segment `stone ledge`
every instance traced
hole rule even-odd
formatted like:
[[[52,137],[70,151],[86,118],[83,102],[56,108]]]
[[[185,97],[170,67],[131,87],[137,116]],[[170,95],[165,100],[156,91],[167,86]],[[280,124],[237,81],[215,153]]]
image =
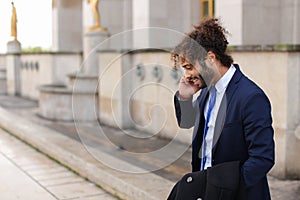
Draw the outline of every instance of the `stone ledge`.
[[[275,44],[273,45],[248,45],[232,46],[228,46],[228,51],[237,52],[243,52],[243,51],[247,52],[256,51],[254,52],[261,51],[280,52],[300,52],[300,43],[299,45],[285,44]]]
[[[160,53],[166,52],[170,52],[174,49],[170,48],[135,48],[129,49],[131,48],[127,48],[125,49],[113,49],[97,50],[98,53],[122,53],[120,54],[129,53],[131,54],[136,53],[147,53],[162,52]]]
[[[77,54],[82,55],[83,53],[82,51],[78,52],[73,51],[75,52],[61,51],[44,51],[42,52],[21,52],[22,55],[35,55],[39,54],[46,55],[44,54],[55,55],[79,55]]]
[[[228,51],[237,52],[244,52],[242,51],[248,52],[255,51],[255,52],[259,51],[288,52],[300,52],[300,44],[275,44],[271,45],[229,45],[227,49]],[[129,49],[112,49],[98,50],[97,52],[102,53],[132,53],[130,54],[137,53],[143,53],[162,52],[170,52],[174,49],[170,48],[149,48],[139,49],[131,48],[133,49],[127,48]]]
[[[63,94],[94,94],[98,94],[95,92],[85,91],[79,90],[81,91],[74,90],[64,85],[60,85],[51,84],[47,85],[42,85],[37,88],[40,92],[45,93],[53,93],[58,94],[56,93]]]
[[[90,75],[77,72],[76,73],[72,73],[67,76],[70,78],[75,78],[90,79],[98,79],[99,76],[95,75],[97,76],[93,75]]]

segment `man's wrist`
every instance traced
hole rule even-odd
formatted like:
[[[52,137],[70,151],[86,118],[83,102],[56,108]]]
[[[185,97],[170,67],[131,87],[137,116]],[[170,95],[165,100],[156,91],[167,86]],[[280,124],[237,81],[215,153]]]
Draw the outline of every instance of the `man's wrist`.
[[[175,95],[176,95],[177,99],[180,101],[186,101],[190,99],[191,99],[192,95],[188,98],[187,97],[183,97],[182,94],[181,96],[178,90]]]

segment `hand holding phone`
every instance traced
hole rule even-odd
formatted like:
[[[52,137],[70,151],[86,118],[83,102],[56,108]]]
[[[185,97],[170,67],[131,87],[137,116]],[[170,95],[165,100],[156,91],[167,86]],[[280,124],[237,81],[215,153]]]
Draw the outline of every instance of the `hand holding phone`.
[[[185,77],[185,76],[181,78],[179,85],[179,95],[180,99],[185,100],[191,98],[192,96],[193,95],[201,89],[206,87],[206,85],[202,77]]]

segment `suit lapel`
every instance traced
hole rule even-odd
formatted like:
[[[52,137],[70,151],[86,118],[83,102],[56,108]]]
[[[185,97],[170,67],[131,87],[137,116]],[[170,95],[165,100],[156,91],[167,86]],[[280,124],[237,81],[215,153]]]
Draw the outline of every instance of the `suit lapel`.
[[[216,149],[217,145],[217,143],[222,133],[223,128],[225,121],[227,112],[227,108],[229,108],[230,103],[234,94],[236,91],[238,87],[238,83],[243,75],[240,70],[238,65],[235,64],[234,67],[235,65],[236,70],[231,80],[228,85],[224,95],[221,102],[219,110],[217,115],[215,127],[214,131],[213,142],[213,146],[212,153],[213,155]]]
[[[196,103],[199,104],[194,106],[198,106],[199,110],[199,111],[196,118],[195,123],[193,134],[193,139],[197,136],[202,136],[203,132],[204,125],[203,125],[203,128],[201,124],[205,124],[204,111],[205,103],[207,101],[209,94],[208,90],[206,87],[201,93],[197,99]],[[204,123],[202,123],[203,121]]]
[[[228,85],[224,95],[226,98],[227,103],[227,107],[228,107],[230,103],[233,96],[233,95],[238,87],[238,83],[243,75],[240,70],[239,66],[235,64],[234,67],[235,65],[236,70],[231,80]]]
[[[200,98],[199,105],[199,110],[200,112],[198,113],[202,113],[203,115],[205,106],[207,100],[209,96],[209,93],[207,87],[203,92],[203,97],[205,98]]]

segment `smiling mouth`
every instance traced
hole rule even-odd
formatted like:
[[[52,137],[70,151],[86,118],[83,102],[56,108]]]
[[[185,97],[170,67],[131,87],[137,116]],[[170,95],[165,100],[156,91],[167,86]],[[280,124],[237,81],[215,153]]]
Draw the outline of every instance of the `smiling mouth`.
[[[191,77],[188,79],[189,82],[195,84],[195,83],[198,84],[199,82],[199,88],[205,88],[207,86],[202,76],[200,74],[199,76]]]
[[[190,82],[193,82],[194,83],[199,80],[201,79],[198,77],[191,77],[187,80]]]

